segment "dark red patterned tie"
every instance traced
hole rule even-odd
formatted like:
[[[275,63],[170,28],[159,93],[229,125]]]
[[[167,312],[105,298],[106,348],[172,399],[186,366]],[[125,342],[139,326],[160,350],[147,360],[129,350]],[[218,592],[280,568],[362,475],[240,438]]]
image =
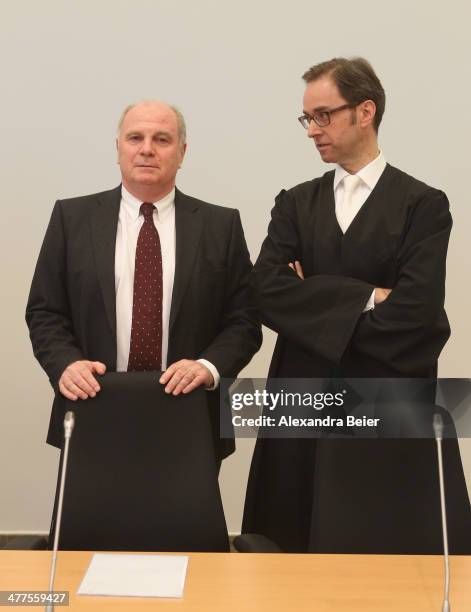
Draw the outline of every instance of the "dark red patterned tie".
[[[153,215],[154,205],[150,203],[142,203],[140,210],[144,217],[144,222],[140,230],[137,242],[135,264],[132,322],[128,371],[161,371],[162,323],[162,259],[159,235],[153,221]]]

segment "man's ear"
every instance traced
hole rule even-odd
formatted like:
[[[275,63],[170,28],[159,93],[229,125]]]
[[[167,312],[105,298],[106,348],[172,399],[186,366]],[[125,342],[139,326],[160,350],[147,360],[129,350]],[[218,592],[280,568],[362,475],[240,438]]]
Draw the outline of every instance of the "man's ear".
[[[116,147],[116,155],[117,153],[116,163],[119,164],[119,148],[118,139],[117,137],[115,141]]]
[[[182,145],[181,150],[181,157],[180,159],[179,168],[181,168],[185,154],[186,154],[187,147],[187,143],[186,143]]]
[[[366,127],[373,123],[376,112],[376,104],[371,100],[366,100],[360,104],[359,109],[359,120],[361,127]]]

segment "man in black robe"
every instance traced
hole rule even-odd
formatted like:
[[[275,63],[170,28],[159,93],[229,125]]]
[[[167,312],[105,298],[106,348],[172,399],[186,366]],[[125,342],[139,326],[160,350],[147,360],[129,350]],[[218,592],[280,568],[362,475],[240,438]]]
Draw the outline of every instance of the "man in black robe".
[[[341,58],[315,65],[303,75],[306,85],[301,123],[325,162],[337,164],[335,169],[278,195],[269,228],[253,273],[253,287],[262,322],[279,334],[268,378],[436,378],[438,356],[451,334],[444,309],[446,252],[452,223],[446,195],[386,163],[378,147],[377,134],[385,106],[384,89],[369,63],[360,58],[349,60]],[[244,512],[243,533],[263,533],[288,552],[390,553],[439,553],[442,549],[439,495],[434,441],[430,439],[319,439],[258,439],[252,462]],[[451,552],[471,554],[471,512],[456,439],[444,443]]]

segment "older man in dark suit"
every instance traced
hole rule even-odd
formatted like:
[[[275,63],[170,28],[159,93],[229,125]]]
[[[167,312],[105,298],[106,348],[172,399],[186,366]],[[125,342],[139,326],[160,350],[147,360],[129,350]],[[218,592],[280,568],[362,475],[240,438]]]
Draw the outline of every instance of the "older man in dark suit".
[[[200,386],[207,388],[217,455],[220,460],[234,450],[233,443],[219,440],[219,394],[210,392],[218,387],[219,377],[234,377],[249,361],[261,344],[261,332],[248,299],[247,284],[251,266],[238,211],[206,203],[183,194],[175,186],[175,179],[186,152],[186,133],[184,119],[177,109],[157,100],[128,106],[120,120],[117,147],[123,185],[106,192],[56,202],[34,274],[26,314],[34,352],[56,392],[48,437],[48,443],[59,446],[64,397],[70,400],[86,400],[100,391],[99,376],[107,371],[163,370],[160,380],[169,394],[188,393]]]

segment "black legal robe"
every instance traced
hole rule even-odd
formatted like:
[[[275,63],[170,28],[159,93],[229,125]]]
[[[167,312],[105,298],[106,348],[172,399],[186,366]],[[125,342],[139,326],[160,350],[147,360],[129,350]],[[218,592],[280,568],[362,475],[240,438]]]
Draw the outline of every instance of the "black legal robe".
[[[269,378],[383,377],[434,378],[437,373],[437,359],[451,332],[444,308],[446,254],[452,222],[445,193],[430,187],[388,164],[372,192],[344,235],[336,220],[333,187],[334,171],[278,194],[267,234],[253,272],[252,285],[262,322],[279,334],[269,372]],[[435,444],[433,440],[377,439],[258,439],[253,457],[247,490],[242,532],[265,534],[287,551],[299,552],[380,553],[440,553],[442,545]],[[450,549],[453,553],[471,554],[471,513],[457,441],[448,439],[444,443]],[[389,298],[373,310],[362,313],[374,287],[393,288]],[[287,263],[300,260],[306,278],[301,281]]]

